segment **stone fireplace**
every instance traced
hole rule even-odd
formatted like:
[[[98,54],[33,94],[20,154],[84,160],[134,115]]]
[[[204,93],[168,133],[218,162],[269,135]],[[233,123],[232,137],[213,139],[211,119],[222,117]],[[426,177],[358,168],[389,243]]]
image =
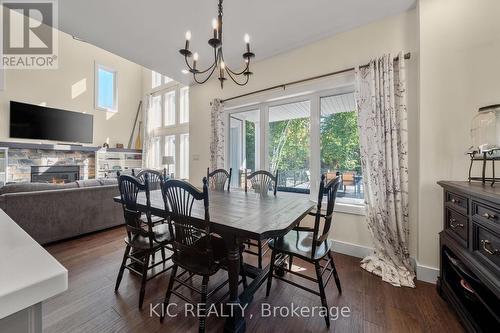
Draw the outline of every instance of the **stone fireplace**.
[[[67,150],[68,151],[45,149],[9,148],[8,173],[8,182],[28,182],[32,181],[32,171],[34,167],[47,167],[51,168],[62,167],[69,167],[73,168],[78,167],[78,175],[79,179],[91,179],[95,178],[95,152],[89,151]],[[39,181],[47,182],[52,180],[44,179]]]
[[[62,165],[53,165],[51,166],[31,166],[31,182],[38,183],[55,183],[59,184],[73,182],[80,179],[80,166]]]

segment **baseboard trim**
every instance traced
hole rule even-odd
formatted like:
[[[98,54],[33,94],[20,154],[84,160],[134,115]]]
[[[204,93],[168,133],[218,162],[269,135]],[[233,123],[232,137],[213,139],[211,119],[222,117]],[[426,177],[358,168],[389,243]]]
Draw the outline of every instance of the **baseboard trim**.
[[[347,242],[345,242],[337,240],[333,240],[333,248],[332,246],[333,251],[339,253],[359,258],[363,258],[373,253],[373,248],[363,246]]]
[[[359,258],[363,258],[373,253],[373,248],[368,247],[347,242],[337,240],[333,240],[333,251],[339,253]],[[416,272],[417,280],[430,283],[435,284],[439,275],[439,269],[432,267],[418,264],[414,258],[412,258],[412,263],[416,263]]]
[[[437,268],[432,267],[423,265],[417,263],[416,268],[417,280],[434,284],[436,284],[438,276],[439,276],[439,269]]]

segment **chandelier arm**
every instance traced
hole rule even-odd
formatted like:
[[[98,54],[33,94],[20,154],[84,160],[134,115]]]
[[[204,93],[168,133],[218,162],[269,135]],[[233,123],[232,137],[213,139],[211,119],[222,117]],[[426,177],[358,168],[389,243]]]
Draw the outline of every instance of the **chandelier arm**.
[[[249,75],[246,75],[246,80],[242,83],[238,82],[232,75],[231,72],[230,72],[226,70],[226,71],[228,75],[234,83],[240,86],[243,86],[247,84],[249,80]],[[227,70],[227,67],[226,68]]]
[[[216,68],[216,66],[213,66],[212,70],[208,76],[204,79],[202,81],[198,81],[197,77],[195,76],[198,74],[202,74],[200,73],[193,74],[193,79],[194,79],[196,83],[201,84],[203,84],[209,80],[213,74]]]
[[[250,62],[246,63],[246,67],[240,72],[236,72],[230,69],[228,65],[226,63],[226,69],[229,75],[229,73],[230,73],[236,76],[242,75],[244,73],[249,69],[249,63]],[[221,48],[220,52],[222,60],[222,61],[226,62],[224,60],[224,57],[222,49]]]
[[[197,74],[202,74],[207,72],[211,70],[216,64],[216,62],[214,62],[211,66],[206,69],[202,71],[197,71]],[[189,65],[189,63],[186,56],[185,55],[185,60],[187,67],[188,65],[189,70],[193,70],[193,67]]]
[[[189,57],[185,56],[184,59],[185,57],[185,62],[187,66],[189,69],[190,70],[194,69],[190,66],[190,65],[187,59]]]
[[[249,63],[250,62],[246,63],[246,67],[240,72],[236,72],[232,71],[226,64],[226,69],[234,75],[238,76],[243,74],[244,73],[249,70]]]

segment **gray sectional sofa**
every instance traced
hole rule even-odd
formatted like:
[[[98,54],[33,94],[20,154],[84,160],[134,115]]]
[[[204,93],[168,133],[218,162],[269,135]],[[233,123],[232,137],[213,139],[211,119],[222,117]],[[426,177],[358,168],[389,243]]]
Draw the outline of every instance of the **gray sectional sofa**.
[[[45,244],[124,224],[122,209],[121,206],[113,201],[113,197],[119,195],[116,179],[99,179],[97,180],[86,180],[65,184],[22,183],[5,185],[0,190],[0,207],[32,237],[41,244]]]

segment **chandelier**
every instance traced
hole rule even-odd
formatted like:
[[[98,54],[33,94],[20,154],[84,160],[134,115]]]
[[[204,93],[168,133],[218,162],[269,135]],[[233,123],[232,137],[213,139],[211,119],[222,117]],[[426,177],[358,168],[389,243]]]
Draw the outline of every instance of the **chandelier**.
[[[213,37],[208,40],[208,44],[214,49],[214,61],[211,66],[202,70],[197,68],[197,63],[199,59],[198,53],[193,53],[189,50],[189,46],[191,37],[191,32],[187,30],[185,37],[185,48],[178,51],[184,56],[189,72],[193,74],[194,81],[200,85],[208,81],[214,73],[218,73],[218,79],[223,90],[224,81],[227,80],[226,75],[235,83],[240,86],[246,85],[252,72],[250,70],[250,60],[256,55],[250,51],[249,35],[245,34],[244,39],[246,46],[246,50],[243,54],[244,64],[242,71],[234,71],[224,62],[223,46],[222,21],[223,11],[222,4],[223,0],[219,0],[218,5],[218,18],[212,20]],[[189,61],[192,56],[192,66]]]

